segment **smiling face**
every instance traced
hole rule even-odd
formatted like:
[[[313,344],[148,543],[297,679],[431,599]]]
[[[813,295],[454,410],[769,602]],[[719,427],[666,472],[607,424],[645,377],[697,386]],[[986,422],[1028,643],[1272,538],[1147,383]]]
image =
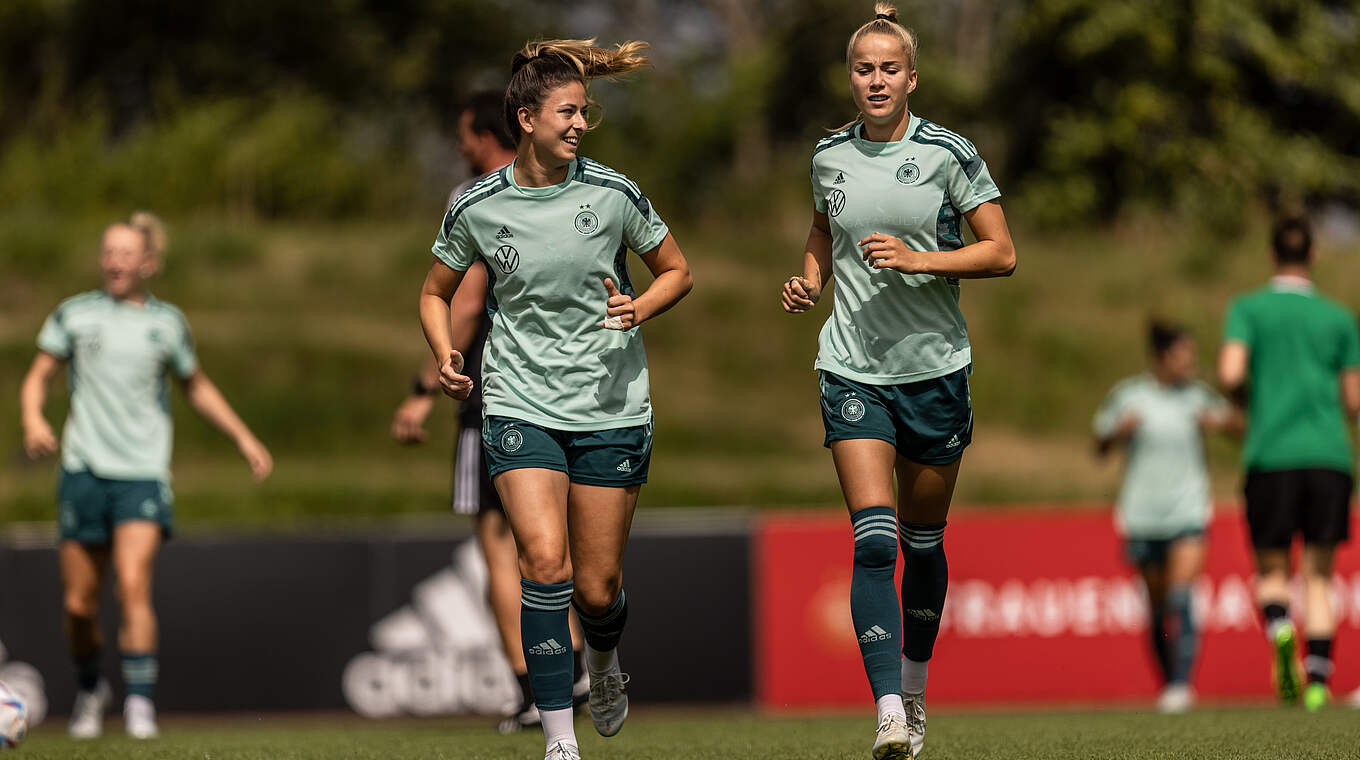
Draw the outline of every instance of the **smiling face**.
[[[100,266],[106,289],[115,298],[121,299],[140,294],[143,290],[144,282],[156,273],[158,265],[156,257],[149,251],[144,233],[126,224],[115,224],[107,228],[101,241]]]
[[[537,111],[532,113],[526,108],[519,109],[519,118],[521,129],[530,141],[537,156],[552,168],[564,166],[576,157],[580,139],[588,129],[587,115],[589,106],[584,85],[579,80],[556,87],[548,92]]]
[[[902,119],[907,107],[907,98],[917,85],[917,72],[910,65],[908,52],[897,37],[879,33],[864,34],[852,48],[850,58],[850,83],[855,103],[866,122],[882,126],[896,123]]]

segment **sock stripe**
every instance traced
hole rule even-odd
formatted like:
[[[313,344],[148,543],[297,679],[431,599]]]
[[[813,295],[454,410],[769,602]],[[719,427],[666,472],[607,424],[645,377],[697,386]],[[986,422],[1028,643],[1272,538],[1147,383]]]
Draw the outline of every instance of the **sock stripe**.
[[[598,617],[591,616],[583,612],[579,606],[576,606],[578,615],[584,622],[588,622],[597,626],[602,626],[615,621],[625,611],[625,598],[624,593],[621,589],[619,595],[606,613]]]
[[[885,529],[876,529],[866,531],[862,533],[857,533],[855,537],[855,543],[859,543],[863,539],[873,536],[882,536],[893,540],[897,540],[897,534],[891,530]]]
[[[521,579],[521,604],[531,609],[546,611],[558,611],[567,609],[570,605],[574,590],[574,585],[570,580],[557,584],[543,584],[525,579]]]
[[[559,611],[566,610],[570,605],[570,596],[559,603],[545,603],[534,601],[527,597],[522,597],[521,602],[522,606],[543,611]]]

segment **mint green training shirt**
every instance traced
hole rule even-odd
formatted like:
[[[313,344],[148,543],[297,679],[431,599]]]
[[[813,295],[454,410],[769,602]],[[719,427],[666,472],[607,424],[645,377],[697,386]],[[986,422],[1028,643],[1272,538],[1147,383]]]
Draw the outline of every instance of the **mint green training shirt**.
[[[1203,529],[1211,516],[1211,493],[1200,421],[1202,414],[1223,415],[1229,412],[1228,402],[1204,383],[1197,381],[1179,386],[1162,385],[1150,372],[1120,381],[1112,390],[1094,417],[1092,430],[1103,439],[1112,435],[1125,415],[1134,415],[1140,421],[1128,443],[1123,482],[1117,502],[1117,524],[1126,536],[1142,539],[1169,539],[1186,530]]]
[[[1247,432],[1243,455],[1245,469],[1265,471],[1320,468],[1352,473],[1354,457],[1340,394],[1340,374],[1345,370],[1360,368],[1360,336],[1354,312],[1322,296],[1308,280],[1291,277],[1275,277],[1267,287],[1240,296],[1229,306],[1224,331],[1224,342],[1241,341],[1249,352],[1249,391]]]
[[[70,472],[86,471],[107,479],[169,481],[173,428],[170,410],[167,371],[184,380],[195,373],[198,363],[188,323],[179,308],[149,296],[144,305],[116,299],[102,290],[86,292],[63,301],[46,320],[37,338],[38,349],[68,362],[70,406],[62,437],[62,467]]]
[[[1001,195],[971,141],[912,114],[904,140],[878,143],[864,139],[860,123],[817,142],[812,159],[812,182],[815,208],[828,214],[832,233],[832,259],[835,284],[833,312],[821,331],[816,367],[867,384],[890,385],[936,378],[968,366],[972,360],[966,324],[959,306],[959,280],[931,275],[905,275],[892,270],[871,268],[864,260],[857,241],[874,232],[896,235],[914,251],[950,251],[962,248],[961,215]]]
[[[570,163],[563,183],[545,188],[520,187],[514,182],[514,163],[480,180],[461,195],[448,210],[433,248],[434,256],[455,270],[464,271],[480,258],[485,261],[491,282],[488,307],[492,313],[492,328],[483,354],[484,414],[518,418],[553,429],[585,431],[637,426],[651,422],[647,361],[641,335],[636,328],[624,331],[600,328],[608,307],[604,278],[611,278],[622,293],[634,295],[626,260],[628,248],[642,255],[659,247],[669,230],[636,184],[623,175],[583,156]]]

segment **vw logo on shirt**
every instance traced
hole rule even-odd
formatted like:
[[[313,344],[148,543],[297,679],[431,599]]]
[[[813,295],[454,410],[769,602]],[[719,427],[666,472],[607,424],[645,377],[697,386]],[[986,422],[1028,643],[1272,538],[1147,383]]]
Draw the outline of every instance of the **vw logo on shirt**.
[[[839,189],[834,189],[828,197],[828,208],[830,215],[834,217],[839,215],[843,209],[846,201],[845,193]]]
[[[517,249],[509,245],[502,245],[494,252],[493,257],[498,266],[504,274],[511,274],[518,268],[520,261],[520,257]]]

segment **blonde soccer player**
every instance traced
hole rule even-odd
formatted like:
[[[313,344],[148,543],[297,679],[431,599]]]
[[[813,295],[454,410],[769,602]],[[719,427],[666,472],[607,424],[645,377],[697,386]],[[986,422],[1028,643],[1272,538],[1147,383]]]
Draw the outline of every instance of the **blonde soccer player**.
[[[959,302],[960,279],[1009,276],[1016,267],[1016,255],[998,198],[1000,194],[975,146],[962,136],[910,112],[907,99],[917,86],[917,38],[899,22],[893,6],[878,2],[874,18],[853,33],[847,47],[847,67],[858,118],[816,144],[812,156],[813,218],[800,273],[784,282],[780,303],[792,315],[810,310],[835,277],[833,310],[821,333],[815,367],[820,373],[821,409],[829,447],[848,508],[854,539],[850,613],[878,713],[878,730],[872,753],[876,759],[914,757],[923,747],[926,721],[924,691],[946,593],[948,572],[943,542],[946,521],[964,450],[971,440],[973,419],[968,380],[973,358]],[[900,602],[893,580],[899,544],[905,556]],[[977,241],[966,245],[962,225],[970,227]]]
[[[158,673],[158,626],[151,595],[155,557],[173,530],[173,497],[169,486],[172,437],[168,377],[176,377],[197,412],[234,440],[256,480],[267,478],[273,466],[269,451],[244,424],[199,365],[190,328],[181,310],[151,295],[146,283],[160,268],[166,245],[165,229],[155,216],[142,211],[109,226],[101,237],[99,259],[104,287],[65,299],[46,320],[37,339],[38,353],[22,384],[20,401],[26,453],[35,459],[59,453],[59,557],[63,587],[66,631],[79,687],[68,730],[72,738],[98,738],[111,691],[101,675],[102,639],[98,622],[100,591],[110,564],[115,571],[121,616],[118,642],[127,692],[123,714],[128,735],[145,740],[159,735],[153,699]],[[70,406],[60,443],[42,412],[51,380],[64,366],[69,374]]]
[[[440,383],[449,395],[465,399],[473,383],[462,371],[463,358],[452,346],[449,303],[469,267],[482,260],[490,280],[491,331],[483,355],[484,446],[488,469],[505,508],[518,547],[521,575],[521,639],[531,685],[541,716],[548,760],[573,760],[580,757],[572,720],[572,657],[567,609],[574,604],[585,635],[591,717],[600,735],[616,735],[628,713],[627,676],[621,671],[616,649],[628,617],[622,582],[622,560],[635,505],[649,468],[653,432],[647,366],[639,326],[677,303],[693,286],[688,264],[665,224],[635,183],[615,170],[577,154],[581,141],[592,126],[586,82],[646,66],[645,43],[629,42],[612,49],[596,47],[591,39],[532,42],[514,56],[505,99],[506,121],[518,143],[515,161],[465,190],[446,213],[433,249],[434,259],[420,294],[420,316],[427,340],[440,367]],[[635,289],[627,268],[627,250],[633,250],[655,278],[645,290]]]

